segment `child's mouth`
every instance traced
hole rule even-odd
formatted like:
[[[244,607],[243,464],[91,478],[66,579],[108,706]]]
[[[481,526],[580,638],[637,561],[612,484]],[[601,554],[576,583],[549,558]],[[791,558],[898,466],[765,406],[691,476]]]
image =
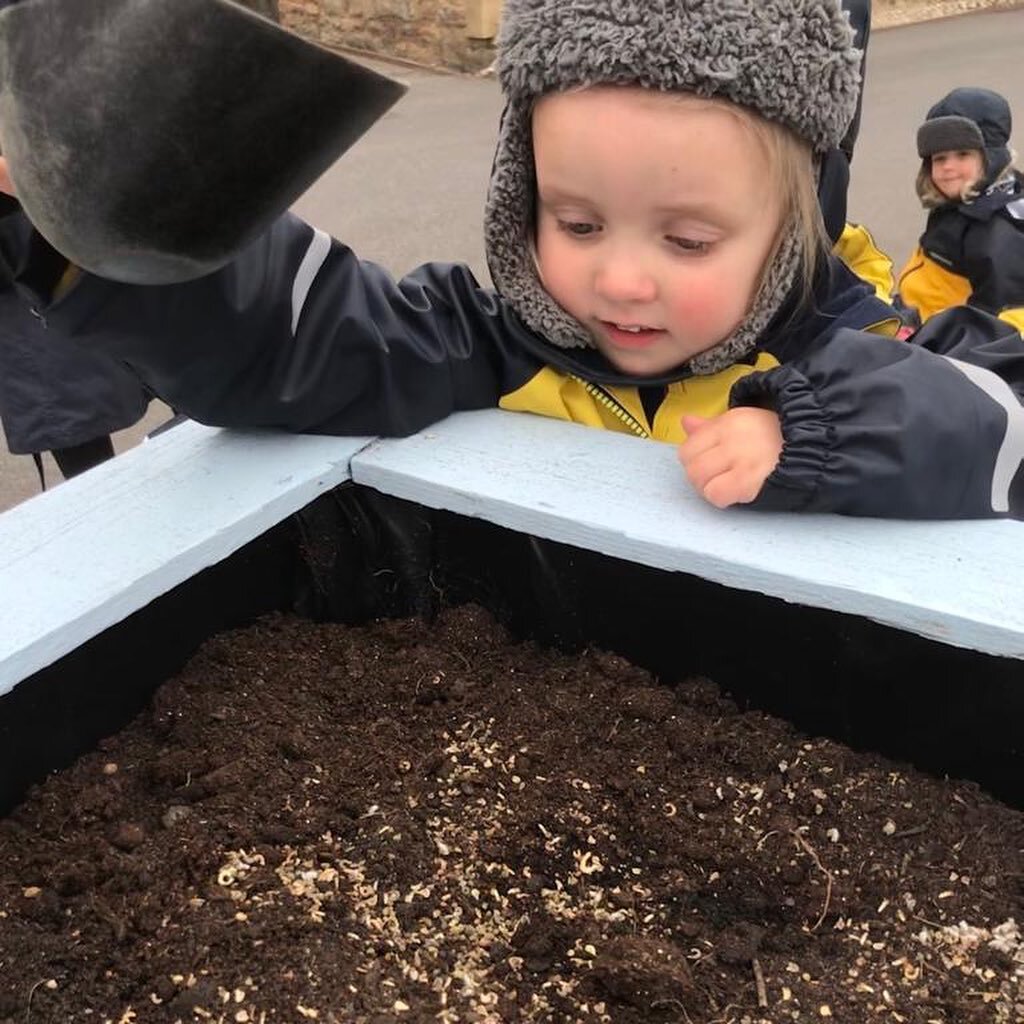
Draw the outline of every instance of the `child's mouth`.
[[[656,341],[665,331],[641,325],[621,324],[601,320],[600,324],[605,334],[616,347],[625,348],[643,348],[648,347]]]

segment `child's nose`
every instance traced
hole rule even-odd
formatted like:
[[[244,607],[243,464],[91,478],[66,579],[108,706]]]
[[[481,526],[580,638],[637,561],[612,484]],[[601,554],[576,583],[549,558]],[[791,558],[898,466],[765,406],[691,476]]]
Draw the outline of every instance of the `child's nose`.
[[[604,260],[596,273],[595,289],[605,299],[616,302],[649,302],[655,299],[657,291],[655,280],[636,257],[624,254]]]

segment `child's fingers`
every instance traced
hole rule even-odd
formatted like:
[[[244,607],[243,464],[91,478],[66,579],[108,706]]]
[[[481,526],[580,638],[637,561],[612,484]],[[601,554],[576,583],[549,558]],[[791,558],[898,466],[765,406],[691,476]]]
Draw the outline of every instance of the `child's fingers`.
[[[687,429],[687,438],[678,446],[678,456],[681,462],[685,465],[720,443],[719,431],[713,428],[716,421],[693,417],[683,417],[684,429]],[[689,420],[690,426],[686,427]]]
[[[715,446],[683,463],[687,476],[691,483],[698,492],[703,494],[710,482],[721,475],[729,472],[732,467],[732,461],[728,453],[720,446]]]
[[[781,430],[776,413],[766,410],[741,408],[709,420],[693,417],[683,417],[683,427],[689,430],[688,437],[678,448],[678,457],[692,485],[705,500],[719,508],[752,501],[758,496],[765,480],[777,463],[782,445]]]
[[[711,504],[719,508],[725,508],[734,504],[745,504],[754,500],[760,491],[764,479],[737,469],[720,474],[709,481],[702,491],[702,496]]]

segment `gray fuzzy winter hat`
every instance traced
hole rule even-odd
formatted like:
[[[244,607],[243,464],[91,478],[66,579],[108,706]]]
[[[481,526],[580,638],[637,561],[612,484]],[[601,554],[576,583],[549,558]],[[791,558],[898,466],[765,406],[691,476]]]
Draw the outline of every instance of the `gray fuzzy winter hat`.
[[[839,0],[505,0],[499,37],[498,74],[506,99],[485,213],[485,245],[493,283],[529,327],[560,348],[593,346],[589,332],[552,300],[540,283],[534,259],[535,175],[532,152],[531,116],[534,102],[545,93],[602,84],[625,84],[725,98],[789,127],[821,153],[839,144],[855,114],[860,92],[861,52],[854,47],[852,28]],[[747,319],[725,342],[689,361],[695,373],[713,373],[749,352],[791,288],[800,264],[799,246],[792,232],[781,247]]]

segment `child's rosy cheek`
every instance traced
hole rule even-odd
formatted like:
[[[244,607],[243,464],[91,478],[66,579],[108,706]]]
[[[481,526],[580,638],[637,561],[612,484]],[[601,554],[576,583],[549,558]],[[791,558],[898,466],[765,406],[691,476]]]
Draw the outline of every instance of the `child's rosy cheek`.
[[[690,287],[681,289],[674,298],[671,304],[674,316],[689,323],[697,324],[705,322],[721,312],[721,300],[716,289]]]

